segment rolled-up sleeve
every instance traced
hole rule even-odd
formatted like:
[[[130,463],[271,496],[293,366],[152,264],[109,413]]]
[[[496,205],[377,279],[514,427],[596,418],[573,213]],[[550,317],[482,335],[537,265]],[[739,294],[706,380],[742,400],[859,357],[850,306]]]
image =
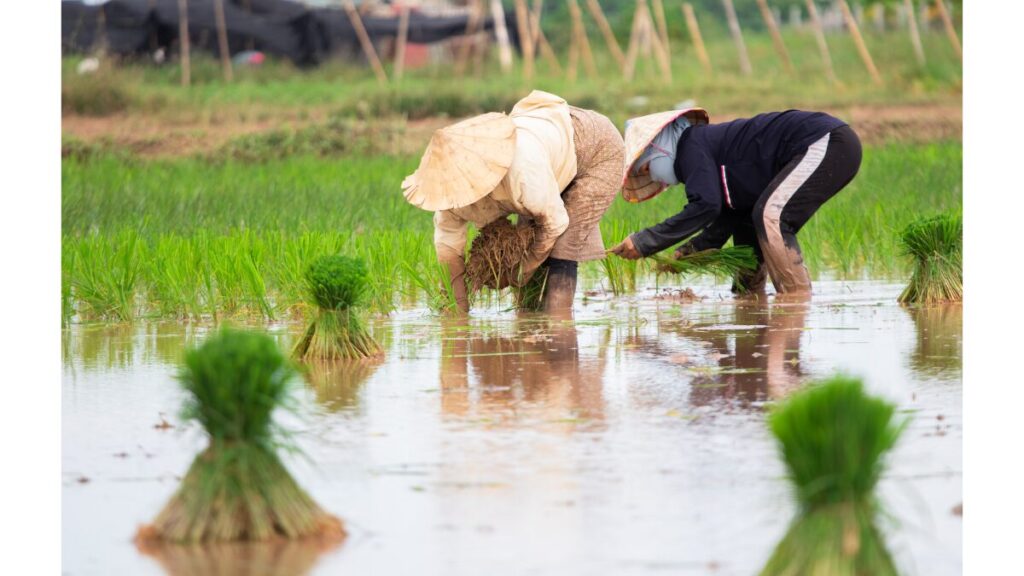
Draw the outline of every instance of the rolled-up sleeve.
[[[535,223],[537,228],[527,261],[524,265],[524,272],[528,274],[533,272],[549,255],[558,239],[569,226],[569,217],[562,199],[560,186],[551,168],[551,163],[537,148],[531,149],[518,148],[516,159],[510,168],[508,181],[513,197],[520,207],[523,214],[531,218]]]
[[[450,211],[442,210],[434,213],[434,243],[438,260],[444,262],[463,261],[467,239],[467,221]]]

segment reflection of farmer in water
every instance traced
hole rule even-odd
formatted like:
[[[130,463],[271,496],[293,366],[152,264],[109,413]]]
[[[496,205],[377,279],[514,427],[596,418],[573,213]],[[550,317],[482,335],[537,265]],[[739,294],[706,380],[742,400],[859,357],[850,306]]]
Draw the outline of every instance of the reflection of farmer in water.
[[[569,419],[600,420],[604,417],[603,376],[608,342],[600,346],[597,357],[580,359],[577,330],[571,323],[526,320],[517,322],[516,330],[506,336],[496,335],[468,338],[462,333],[452,331],[444,335],[441,366],[442,410],[448,416],[498,416],[522,415],[556,422]]]
[[[575,292],[577,262],[604,258],[604,248],[598,223],[621,187],[623,143],[617,128],[605,117],[593,111],[570,106],[562,98],[536,90],[516,104],[510,115],[491,113],[472,118],[435,132],[416,172],[405,179],[402,185],[407,201],[434,213],[434,239],[438,260],[447,267],[460,310],[468,310],[464,257],[468,222],[479,229],[512,213],[530,219],[537,229],[518,277],[501,279],[523,287],[540,267],[548,269],[543,305],[546,311],[571,308]]]
[[[701,233],[678,248],[675,257],[690,252],[722,247],[731,236],[735,246],[752,246],[762,267],[757,272],[735,279],[734,292],[763,291],[766,272],[778,293],[809,292],[812,286],[795,236],[819,208],[853,179],[861,163],[861,144],[855,132],[843,122],[824,113],[793,110],[761,114],[750,118],[709,125],[706,111],[696,108],[653,114],[628,121],[626,131],[626,176],[622,195],[631,202],[647,201],[669,186],[685,183],[687,202],[682,211],[658,224],[630,235],[611,252],[631,260],[654,254]]]
[[[807,307],[802,304],[768,306],[762,299],[739,305],[735,308],[735,324],[741,326],[757,326],[748,330],[711,330],[687,330],[684,336],[699,339],[710,344],[712,351],[720,356],[717,367],[723,373],[693,378],[691,386],[691,404],[700,406],[723,401],[733,402],[743,407],[786,396],[800,386],[803,375],[799,365],[800,341],[805,323]],[[734,349],[730,350],[729,337],[734,337]]]

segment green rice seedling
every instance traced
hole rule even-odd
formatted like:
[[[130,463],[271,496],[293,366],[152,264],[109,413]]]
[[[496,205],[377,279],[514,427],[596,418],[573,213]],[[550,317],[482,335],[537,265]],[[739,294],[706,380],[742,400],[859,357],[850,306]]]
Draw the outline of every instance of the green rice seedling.
[[[900,236],[906,253],[914,259],[914,266],[910,281],[899,297],[900,303],[915,303],[960,302],[963,296],[962,263],[962,216],[957,213],[934,216],[916,221],[905,228]]]
[[[527,311],[539,311],[543,309],[543,298],[547,284],[547,268],[542,266],[535,272],[525,284],[521,286],[513,287],[513,296],[515,305],[517,309]]]
[[[97,318],[129,322],[136,317],[136,298],[144,256],[142,244],[135,230],[127,230],[112,237],[93,235],[79,242],[74,257],[74,272],[70,283],[76,297],[85,304],[89,313]]]
[[[75,253],[70,242],[66,238],[62,238],[61,253],[61,323],[62,327],[68,325],[71,321],[74,315],[74,299],[71,282],[74,271],[74,257]]]
[[[308,294],[311,301],[317,308],[316,315],[303,336],[294,347],[293,354],[296,359],[311,360],[356,359],[377,356],[383,352],[378,343],[369,335],[354,309],[364,297],[367,289],[367,269],[361,260],[341,255],[321,257],[309,267],[306,276]]]
[[[616,296],[619,296],[636,291],[636,283],[642,260],[629,260],[614,256],[607,256],[601,260],[601,266],[612,293]],[[629,235],[630,231],[641,227],[639,223],[634,224],[619,220],[602,221],[602,236],[607,241],[606,249],[617,245]]]
[[[875,523],[879,508],[874,489],[884,469],[884,457],[895,445],[906,425],[895,421],[895,407],[885,400],[867,395],[860,380],[838,375],[796,394],[775,408],[769,416],[769,426],[777,440],[799,505],[799,515],[775,550],[762,572],[764,576],[813,574],[846,575],[896,575],[896,566]]]
[[[649,258],[658,263],[657,271],[662,272],[689,275],[699,275],[706,274],[721,278],[730,278],[742,272],[751,272],[757,269],[758,263],[753,248],[746,246],[738,246],[719,249],[710,249],[682,255],[678,258],[674,258],[660,255],[654,255]]]
[[[178,378],[188,395],[182,414],[183,418],[200,423],[209,439],[208,447],[195,458],[178,489],[151,524],[140,529],[136,540],[146,543],[194,543],[312,538],[340,539],[345,535],[341,522],[321,509],[295,482],[277,455],[283,432],[271,421],[274,410],[288,401],[294,370],[271,338],[263,334],[225,328],[211,336],[199,347],[187,351]]]
[[[451,280],[447,267],[441,263],[432,259],[421,267],[414,267],[410,262],[403,263],[407,273],[417,288],[425,294],[428,307],[435,312],[446,313],[458,310],[458,304],[455,297]],[[472,299],[472,295],[467,296]]]

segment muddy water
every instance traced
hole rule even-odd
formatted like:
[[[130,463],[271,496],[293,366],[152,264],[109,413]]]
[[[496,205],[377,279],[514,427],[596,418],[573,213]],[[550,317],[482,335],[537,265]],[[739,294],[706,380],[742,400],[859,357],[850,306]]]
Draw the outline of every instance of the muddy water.
[[[763,565],[795,511],[764,419],[766,406],[810,380],[839,370],[864,377],[870,389],[893,400],[913,419],[880,490],[889,513],[883,525],[899,565],[909,574],[960,574],[962,520],[951,511],[961,502],[961,308],[909,310],[893,304],[901,286],[872,283],[818,283],[812,303],[735,304],[720,287],[703,287],[701,302],[686,303],[644,295],[629,299],[590,298],[577,306],[574,322],[484,311],[463,322],[443,322],[420,311],[403,312],[372,326],[387,350],[387,359],[374,365],[318,367],[306,377],[296,415],[283,415],[307,457],[287,461],[295,476],[323,506],[345,519],[351,537],[339,548],[326,552],[306,546],[177,550],[144,556],[130,543],[135,528],[155,515],[204,441],[194,426],[182,426],[176,414],[183,396],[172,378],[182,347],[201,340],[210,328],[147,323],[130,327],[73,327],[64,336],[63,421],[63,564],[66,574],[679,574],[753,574]],[[269,329],[286,346],[301,326],[276,325]]]

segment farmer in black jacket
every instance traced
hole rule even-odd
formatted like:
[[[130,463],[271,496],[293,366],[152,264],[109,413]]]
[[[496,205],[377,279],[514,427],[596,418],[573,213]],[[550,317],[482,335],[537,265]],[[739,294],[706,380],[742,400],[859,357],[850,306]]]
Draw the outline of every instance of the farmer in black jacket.
[[[752,246],[760,264],[757,272],[735,280],[734,292],[763,291],[766,270],[778,293],[809,292],[812,286],[795,236],[818,208],[848,184],[859,170],[862,152],[858,135],[845,123],[824,113],[793,110],[763,114],[720,124],[708,124],[708,113],[697,108],[653,114],[628,121],[626,131],[626,173],[622,196],[634,203],[652,198],[670,185],[685,183],[687,202],[682,211],[661,223],[632,234],[610,251],[626,259],[636,259],[656,253],[701,233],[676,250],[675,257],[694,251],[722,247],[731,236],[735,246]]]

